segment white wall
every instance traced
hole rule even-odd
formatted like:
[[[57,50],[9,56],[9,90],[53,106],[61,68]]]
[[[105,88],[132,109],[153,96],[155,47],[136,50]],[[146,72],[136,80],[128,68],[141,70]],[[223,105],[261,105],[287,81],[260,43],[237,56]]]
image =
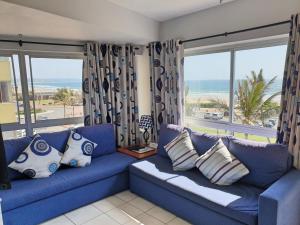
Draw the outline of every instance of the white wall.
[[[137,78],[139,105],[138,104],[139,110],[139,115],[151,115],[151,105],[150,84],[150,72],[149,61],[148,50],[146,47],[142,55],[140,55],[136,56],[137,62]]]
[[[290,19],[290,15],[295,13],[300,12],[300,0],[238,0],[223,5],[174,19],[160,23],[160,40],[164,40],[172,38],[178,38],[183,40],[232,31],[278,22]],[[206,45],[210,45],[227,42],[238,41],[247,39],[258,38],[266,36],[278,35],[288,33],[289,25],[287,24],[281,26],[234,35],[226,37],[208,39],[204,41],[192,42],[184,44],[186,48],[196,47]]]
[[[121,43],[130,42],[138,44],[144,44],[158,39],[159,23],[147,17],[104,0],[13,0],[0,1],[0,34],[13,35],[21,34],[32,37],[53,38],[60,39],[105,41]]]

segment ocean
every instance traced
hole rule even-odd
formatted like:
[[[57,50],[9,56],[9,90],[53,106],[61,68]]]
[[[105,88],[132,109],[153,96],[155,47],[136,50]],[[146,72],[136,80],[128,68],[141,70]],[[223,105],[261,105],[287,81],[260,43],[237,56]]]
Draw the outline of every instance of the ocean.
[[[59,88],[69,88],[74,90],[78,90],[82,89],[82,81],[79,79],[38,79],[34,80],[33,84],[35,88],[41,88],[51,90],[55,90]]]
[[[185,80],[185,85],[189,87],[189,89],[188,96],[193,97],[198,97],[202,95],[209,95],[218,94],[222,95],[224,94],[228,94],[230,90],[230,81],[228,80],[187,80],[186,82]],[[278,80],[273,83],[273,84],[269,90],[267,91],[267,95],[270,95],[281,91],[282,85],[282,80]],[[239,80],[235,80],[234,87],[236,91],[237,89]]]

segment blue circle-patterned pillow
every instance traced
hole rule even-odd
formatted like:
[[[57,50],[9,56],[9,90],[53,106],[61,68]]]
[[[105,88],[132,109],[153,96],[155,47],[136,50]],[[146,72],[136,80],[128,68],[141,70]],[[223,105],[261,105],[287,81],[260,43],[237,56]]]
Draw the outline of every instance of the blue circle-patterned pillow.
[[[28,158],[28,154],[26,152],[22,152],[19,157],[15,160],[15,162],[20,164],[25,162]]]
[[[36,175],[36,171],[32,169],[27,169],[23,171],[23,175],[24,174],[29,177],[32,178],[34,178]]]
[[[49,172],[53,174],[54,173],[56,172],[59,167],[60,166],[56,163],[54,162],[52,163],[48,166]]]
[[[74,167],[84,167],[88,165],[90,165],[92,157],[91,157],[94,150],[97,146],[97,144],[91,141],[80,134],[77,133],[73,131],[72,130],[68,140],[64,154],[62,158],[61,163],[64,164]]]
[[[20,153],[19,157],[8,165],[11,168],[18,171],[31,178],[43,178],[51,176],[60,166],[60,162],[62,158],[62,154],[58,150],[53,147],[50,147],[44,139],[40,135],[36,135],[31,142],[22,153]]]
[[[77,141],[81,140],[82,139],[82,135],[79,134],[74,132],[72,134],[72,138]]]
[[[91,156],[94,150],[94,145],[93,143],[88,141],[84,141],[82,144],[81,148],[84,155]]]
[[[72,159],[69,164],[69,165],[73,167],[77,167],[78,165],[78,161],[74,159]]]
[[[40,156],[44,156],[50,153],[51,152],[51,148],[47,143],[47,142],[39,137],[36,137],[32,143],[31,142],[30,148],[33,153]]]

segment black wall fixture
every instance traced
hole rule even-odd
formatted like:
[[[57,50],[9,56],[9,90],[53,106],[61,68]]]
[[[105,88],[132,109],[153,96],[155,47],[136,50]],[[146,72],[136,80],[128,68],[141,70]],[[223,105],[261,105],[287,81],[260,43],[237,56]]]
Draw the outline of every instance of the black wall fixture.
[[[1,190],[10,189],[11,187],[10,181],[8,175],[8,171],[6,158],[4,145],[2,132],[1,125],[0,126],[0,188]]]

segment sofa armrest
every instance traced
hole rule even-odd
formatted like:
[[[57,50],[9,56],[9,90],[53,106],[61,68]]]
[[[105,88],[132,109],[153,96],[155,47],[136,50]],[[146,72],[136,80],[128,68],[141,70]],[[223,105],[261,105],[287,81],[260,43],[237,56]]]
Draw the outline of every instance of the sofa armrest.
[[[267,189],[259,196],[259,201],[258,224],[261,225],[300,225],[300,171],[293,169],[286,174],[273,184]]]

